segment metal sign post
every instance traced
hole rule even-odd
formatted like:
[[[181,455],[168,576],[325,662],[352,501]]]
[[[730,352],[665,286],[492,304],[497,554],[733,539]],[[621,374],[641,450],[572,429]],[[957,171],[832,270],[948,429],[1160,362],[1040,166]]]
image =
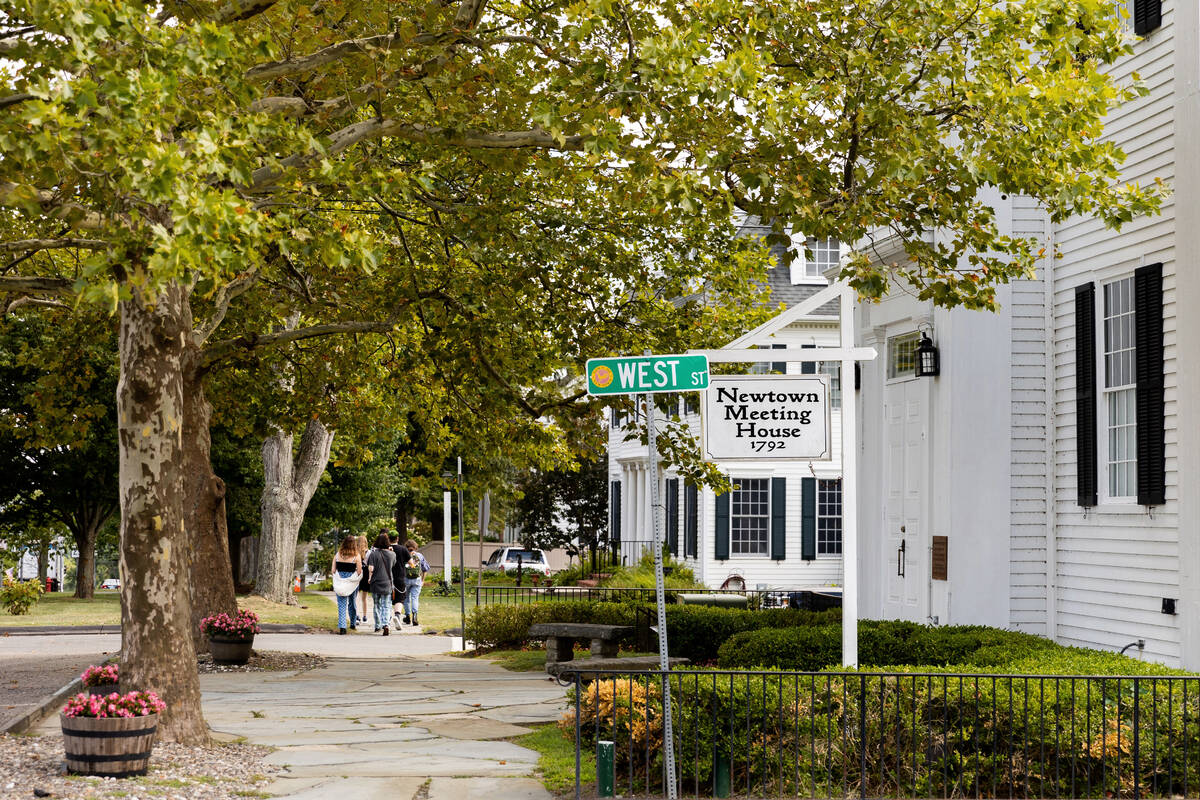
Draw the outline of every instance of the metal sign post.
[[[664,739],[667,794],[668,800],[677,800],[677,791],[674,744],[673,735],[673,717],[671,704],[667,626],[665,611],[665,585],[663,559],[663,539],[659,511],[659,493],[657,468],[654,401],[652,394],[643,394],[646,411],[648,444],[649,475],[651,499],[657,617],[664,720]]]

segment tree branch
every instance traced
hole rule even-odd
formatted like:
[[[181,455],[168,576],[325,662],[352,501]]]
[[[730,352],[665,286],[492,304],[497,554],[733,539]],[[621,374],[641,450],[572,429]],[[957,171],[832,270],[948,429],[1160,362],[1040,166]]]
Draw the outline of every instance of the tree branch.
[[[232,300],[239,296],[253,286],[257,279],[257,269],[253,269],[234,280],[222,286],[217,294],[214,310],[208,321],[193,333],[193,340],[198,345],[203,345],[225,318]]]
[[[10,242],[0,242],[0,252],[24,252],[53,249],[66,249],[71,248],[100,250],[108,247],[109,243],[102,240],[74,238],[60,238],[58,239],[36,239],[18,240]]]
[[[9,182],[0,182],[0,205],[20,205],[31,199],[35,200],[50,217],[69,223],[73,228],[90,229],[100,229],[104,227],[104,218],[98,213],[79,204],[71,202],[64,202],[53,192],[43,189],[38,189]]]
[[[207,365],[231,356],[238,352],[250,352],[267,347],[324,336],[348,333],[373,333],[390,332],[396,323],[392,321],[346,321],[348,322],[330,323],[292,330],[281,330],[266,334],[252,333],[215,343],[206,348],[201,357],[201,364]]]
[[[61,278],[26,276],[0,276],[0,292],[15,292],[28,293],[32,292],[57,295],[67,295],[72,294],[72,282]]]
[[[358,143],[389,136],[425,143],[437,143],[465,147],[487,149],[506,149],[539,148],[567,151],[578,151],[583,149],[584,137],[576,135],[563,137],[561,141],[542,129],[491,132],[481,131],[465,131],[388,119],[373,118],[349,125],[334,133],[324,151],[294,154],[279,161],[277,165],[264,166],[254,171],[249,191],[256,192],[268,188],[281,179],[286,169],[303,167],[321,158],[334,155]]]
[[[45,299],[28,296],[22,296],[15,299],[8,304],[4,312],[6,316],[22,306],[31,305],[46,307],[67,309],[71,307],[67,304],[57,300]]]
[[[429,45],[451,43],[461,35],[457,32],[443,33],[423,33],[406,40],[395,33],[389,33],[338,42],[313,53],[299,57],[255,65],[244,74],[247,80],[261,81],[306,73],[354,55],[368,55],[373,51],[388,51]]]
[[[34,99],[34,95],[26,93],[15,94],[0,98],[0,109],[2,109],[19,104],[28,100]],[[4,53],[1,49],[0,53]]]

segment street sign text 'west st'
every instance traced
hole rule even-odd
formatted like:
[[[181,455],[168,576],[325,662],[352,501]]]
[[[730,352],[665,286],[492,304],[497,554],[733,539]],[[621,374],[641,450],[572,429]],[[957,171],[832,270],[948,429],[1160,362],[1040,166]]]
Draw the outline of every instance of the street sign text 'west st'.
[[[586,365],[589,394],[594,396],[645,393],[692,391],[704,390],[709,384],[709,368],[707,356],[679,354],[597,358],[589,359]]]

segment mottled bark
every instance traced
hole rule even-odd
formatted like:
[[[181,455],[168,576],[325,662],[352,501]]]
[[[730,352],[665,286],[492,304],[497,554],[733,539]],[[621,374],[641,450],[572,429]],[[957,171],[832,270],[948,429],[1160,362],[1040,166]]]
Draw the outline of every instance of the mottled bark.
[[[211,465],[211,440],[210,435],[211,405],[206,398],[200,374],[194,366],[199,363],[198,350],[189,353],[190,362],[184,374],[184,406],[183,445],[185,462],[186,528],[192,543],[191,564],[192,635],[196,649],[201,651],[208,646],[199,628],[201,618],[218,613],[236,614],[237,610],[231,561],[228,544],[224,482],[214,474]]]
[[[263,445],[264,487],[261,504],[262,520],[255,586],[255,593],[275,602],[287,602],[290,598],[297,540],[304,514],[328,462],[334,433],[326,429],[318,419],[310,419],[302,436],[298,452],[293,455],[294,434],[280,430],[265,440]]]
[[[132,298],[120,301],[120,378],[117,389],[121,523],[122,635],[122,688],[157,691],[168,705],[159,728],[163,740],[200,744],[210,741],[201,710],[190,593],[191,541],[185,528],[184,375],[192,323],[186,292],[178,284],[168,284],[150,302],[135,288]]]
[[[37,553],[37,563],[38,579],[42,586],[45,587],[48,574],[49,550],[49,543],[43,542],[38,546]]]

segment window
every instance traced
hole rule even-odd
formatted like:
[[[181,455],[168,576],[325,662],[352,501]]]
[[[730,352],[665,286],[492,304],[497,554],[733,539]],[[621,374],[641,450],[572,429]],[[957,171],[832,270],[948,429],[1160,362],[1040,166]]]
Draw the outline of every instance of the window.
[[[888,379],[915,377],[916,353],[919,342],[919,333],[914,332],[888,338]]]
[[[732,482],[736,485],[731,497],[730,534],[731,554],[736,555],[769,555],[770,505],[770,483],[768,479],[736,479]]]
[[[805,278],[824,278],[824,273],[831,268],[837,266],[840,261],[840,242],[835,238],[828,237],[820,239],[808,238],[805,243],[806,252],[805,257]]]
[[[1107,496],[1114,499],[1132,498],[1137,494],[1136,363],[1134,297],[1134,279],[1130,277],[1104,285],[1102,330],[1103,338],[1102,368],[1103,372],[1103,426],[1100,439],[1105,443],[1105,485]]]
[[[830,380],[830,401],[832,409],[840,409],[841,405],[841,396],[840,373],[841,362],[820,362],[819,368],[819,372],[829,376]]]
[[[817,555],[842,555],[842,487],[840,479],[820,479],[818,483],[817,510]]]

